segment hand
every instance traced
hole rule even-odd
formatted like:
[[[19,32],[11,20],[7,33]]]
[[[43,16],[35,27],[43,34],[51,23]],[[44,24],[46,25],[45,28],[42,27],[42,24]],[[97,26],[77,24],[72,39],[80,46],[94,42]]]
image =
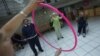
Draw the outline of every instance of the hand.
[[[26,7],[22,10],[24,12],[24,16],[26,14],[27,15],[33,11],[31,10],[36,10],[36,9],[40,3],[44,1],[45,0],[29,0],[29,2]]]
[[[62,17],[59,17],[59,19],[62,19]]]
[[[27,41],[27,39],[24,39],[24,41]]]
[[[56,51],[55,56],[59,56],[61,53],[62,49],[60,48]]]

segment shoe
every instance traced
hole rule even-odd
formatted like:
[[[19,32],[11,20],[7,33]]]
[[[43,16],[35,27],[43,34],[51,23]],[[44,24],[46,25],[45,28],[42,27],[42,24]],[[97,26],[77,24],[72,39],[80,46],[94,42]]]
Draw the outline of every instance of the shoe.
[[[40,52],[44,52],[44,50],[40,50]]]
[[[60,40],[60,38],[57,39]]]
[[[63,38],[65,37],[60,37]]]
[[[86,34],[83,34],[83,37],[86,37]]]
[[[85,35],[82,37],[87,37]]]
[[[80,34],[77,35],[80,36]]]
[[[34,55],[37,56],[39,55]]]
[[[35,54],[35,56],[38,56],[38,54]]]

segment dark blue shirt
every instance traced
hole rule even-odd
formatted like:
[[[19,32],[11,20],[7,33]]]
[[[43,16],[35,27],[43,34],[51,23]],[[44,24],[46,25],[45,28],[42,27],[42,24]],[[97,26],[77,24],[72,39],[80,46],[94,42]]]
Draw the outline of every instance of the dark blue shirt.
[[[31,24],[23,26],[22,31],[22,33],[26,38],[31,37],[35,35],[36,35],[36,33],[35,29],[34,24],[31,23]]]
[[[79,17],[78,21],[78,25],[81,26],[86,26],[86,21],[85,17]]]

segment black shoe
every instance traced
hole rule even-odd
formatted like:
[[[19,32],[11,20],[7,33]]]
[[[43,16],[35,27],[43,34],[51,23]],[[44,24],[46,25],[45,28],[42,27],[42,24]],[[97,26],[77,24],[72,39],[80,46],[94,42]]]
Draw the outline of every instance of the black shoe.
[[[35,54],[35,56],[38,56],[38,54]]]
[[[40,50],[40,52],[44,52],[44,50]]]
[[[65,37],[60,37],[63,38]]]
[[[60,38],[57,39],[60,40]]]
[[[85,37],[87,36],[82,36]]]
[[[83,37],[86,37],[86,34],[83,34]]]

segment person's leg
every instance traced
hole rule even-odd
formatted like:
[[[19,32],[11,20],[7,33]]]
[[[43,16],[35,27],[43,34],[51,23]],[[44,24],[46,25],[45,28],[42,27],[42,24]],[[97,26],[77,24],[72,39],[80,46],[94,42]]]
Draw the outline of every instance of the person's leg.
[[[78,26],[78,36],[81,34],[82,28],[81,26]]]
[[[38,36],[36,37],[35,38],[35,43],[39,50],[39,51],[43,52],[43,50],[40,43]]]
[[[34,53],[35,55],[36,56],[38,55],[37,51],[35,47],[35,43],[34,40],[36,39],[32,38],[34,39],[28,40],[28,42],[30,46],[30,47]]]
[[[61,28],[62,27],[58,28],[58,33],[60,38],[64,38],[61,33]]]
[[[86,35],[86,26],[84,26],[83,29],[83,37],[87,36]]]
[[[55,30],[55,32],[57,36],[58,40],[62,37],[61,32],[60,34],[60,29],[58,28],[54,28]]]

